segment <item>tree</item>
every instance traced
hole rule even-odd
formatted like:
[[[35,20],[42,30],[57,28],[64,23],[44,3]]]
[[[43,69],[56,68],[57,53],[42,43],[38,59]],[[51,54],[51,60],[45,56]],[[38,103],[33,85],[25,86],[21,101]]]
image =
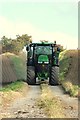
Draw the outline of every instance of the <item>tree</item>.
[[[7,52],[11,50],[11,38],[8,39],[7,37],[3,36],[1,39],[2,48],[2,52]]]
[[[21,35],[16,35],[16,38],[13,42],[12,40],[13,49],[14,47],[14,51],[17,55],[24,47],[24,46],[32,42],[32,38],[31,40],[32,37],[27,35],[28,34],[22,34],[24,35],[19,36]]]
[[[19,36],[21,35],[16,35],[16,39],[6,38],[8,37],[3,36],[1,39],[2,48],[2,52],[12,52],[16,54],[18,54],[24,47],[26,45],[32,42],[32,37],[26,34],[22,34],[24,35]]]
[[[17,41],[21,42],[24,46],[32,42],[32,36],[28,36],[28,34],[23,34],[22,36],[18,35],[16,35],[17,39]]]

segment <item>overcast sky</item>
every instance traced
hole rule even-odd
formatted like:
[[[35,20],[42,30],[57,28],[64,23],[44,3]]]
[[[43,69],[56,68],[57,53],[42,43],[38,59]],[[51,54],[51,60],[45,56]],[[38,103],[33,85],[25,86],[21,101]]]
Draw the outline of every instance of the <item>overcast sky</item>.
[[[36,42],[40,40],[45,39],[51,41],[52,41],[56,40],[57,42],[58,43],[63,45],[69,49],[73,49],[78,47],[78,2],[77,4],[76,0],[70,1],[67,0],[67,2],[65,1],[63,2],[59,0],[61,2],[56,1],[56,0],[52,2],[30,2],[18,0],[11,1],[7,0],[2,0],[4,1],[0,1],[0,38],[4,35],[8,37],[14,38],[17,34],[21,35],[23,34],[27,34],[32,35],[33,42]]]

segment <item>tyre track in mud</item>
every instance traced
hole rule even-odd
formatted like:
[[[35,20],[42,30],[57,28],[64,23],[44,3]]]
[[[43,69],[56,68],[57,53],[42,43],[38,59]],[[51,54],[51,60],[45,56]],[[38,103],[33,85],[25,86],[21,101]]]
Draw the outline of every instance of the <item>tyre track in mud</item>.
[[[26,96],[24,98],[18,99],[13,102],[10,107],[7,111],[8,115],[9,113],[11,117],[18,118],[46,118],[46,116],[43,111],[43,109],[39,109],[35,103],[36,103],[36,101],[41,94],[40,86],[36,85],[34,86],[30,86],[30,89]]]
[[[71,97],[67,94],[65,94],[63,88],[62,90],[62,86],[49,86],[49,87],[51,90],[53,94],[53,96],[59,98],[60,102],[61,100],[63,104],[62,104],[64,111],[64,115],[65,113],[66,118],[78,118],[78,98],[74,97]]]

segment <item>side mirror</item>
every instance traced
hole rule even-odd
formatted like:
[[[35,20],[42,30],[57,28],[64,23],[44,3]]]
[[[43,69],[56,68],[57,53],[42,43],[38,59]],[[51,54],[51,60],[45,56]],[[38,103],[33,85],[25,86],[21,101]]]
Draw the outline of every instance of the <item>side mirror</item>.
[[[30,47],[28,46],[26,46],[26,51],[29,51],[30,49]]]
[[[61,52],[60,51],[60,48],[58,46],[57,51]]]

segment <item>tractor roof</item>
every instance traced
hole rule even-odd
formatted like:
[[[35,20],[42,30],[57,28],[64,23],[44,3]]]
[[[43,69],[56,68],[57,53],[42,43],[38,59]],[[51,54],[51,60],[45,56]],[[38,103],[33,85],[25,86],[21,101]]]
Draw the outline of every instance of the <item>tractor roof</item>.
[[[53,43],[44,42],[40,43],[31,43],[30,46],[55,46],[55,44]]]

